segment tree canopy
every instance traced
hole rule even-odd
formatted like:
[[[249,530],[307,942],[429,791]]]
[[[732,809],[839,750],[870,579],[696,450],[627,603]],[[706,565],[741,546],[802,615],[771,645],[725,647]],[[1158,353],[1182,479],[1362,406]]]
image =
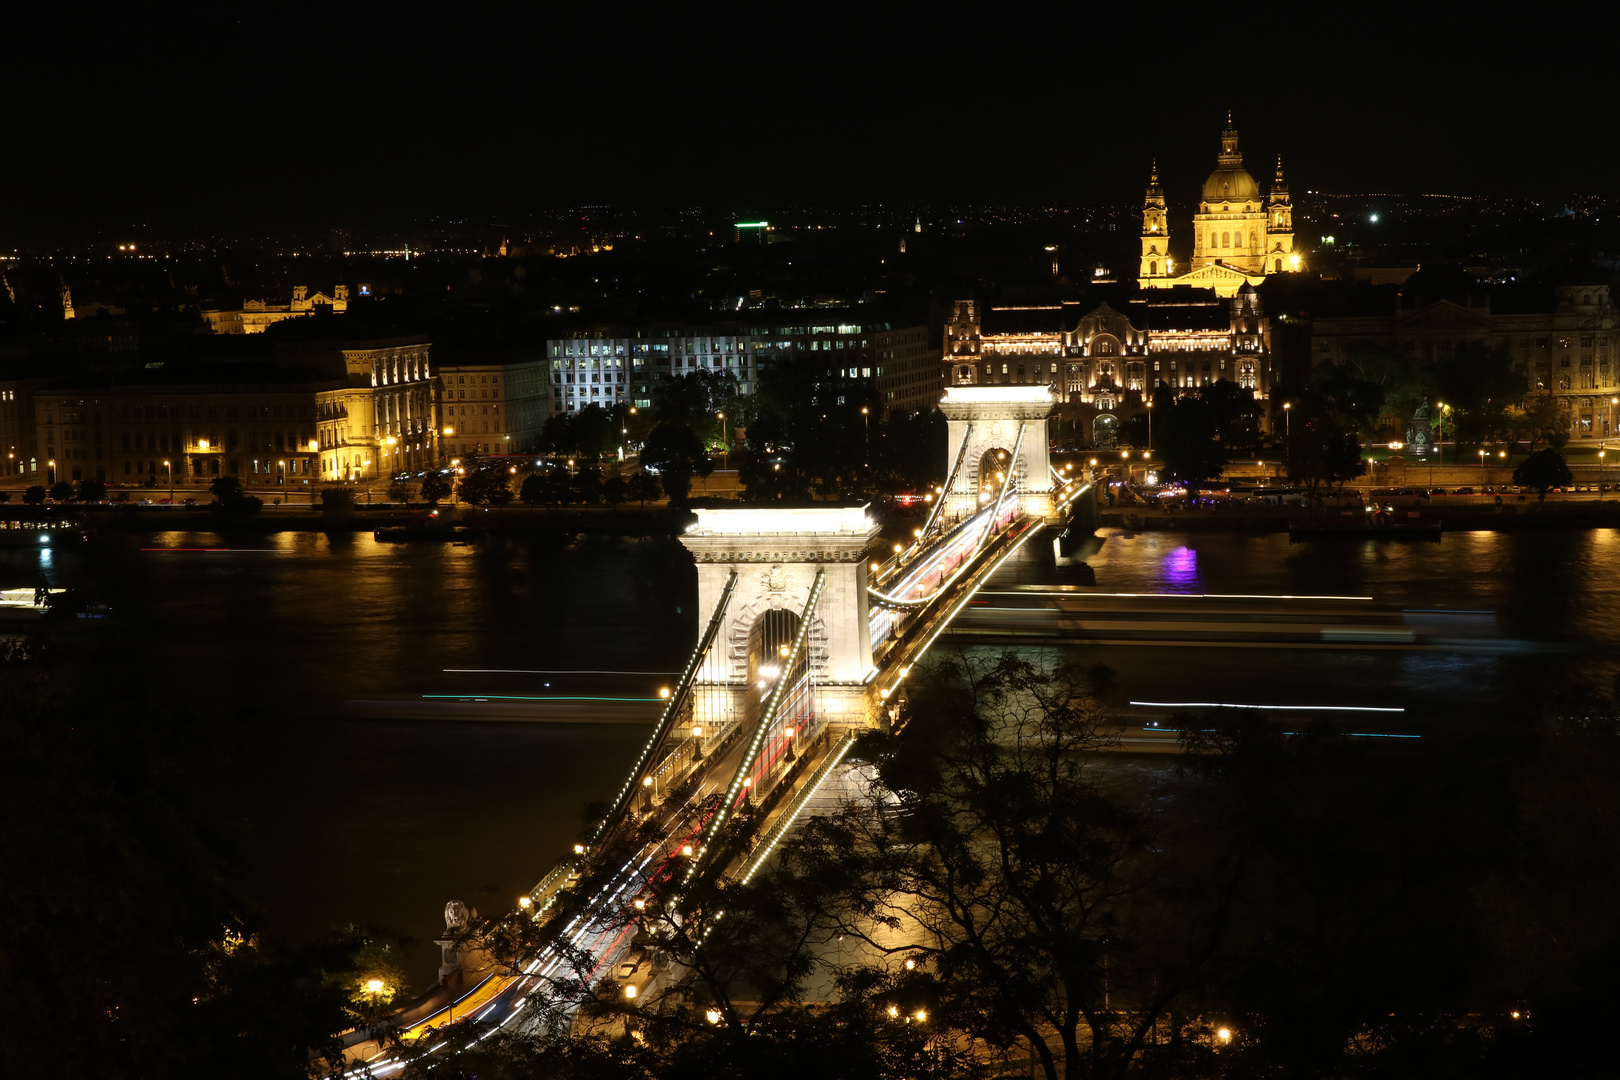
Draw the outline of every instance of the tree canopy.
[[[1546,493],[1552,488],[1567,486],[1573,483],[1573,476],[1562,454],[1551,448],[1537,451],[1529,455],[1514,469],[1513,480],[1515,484],[1536,489],[1540,501],[1544,501]]]

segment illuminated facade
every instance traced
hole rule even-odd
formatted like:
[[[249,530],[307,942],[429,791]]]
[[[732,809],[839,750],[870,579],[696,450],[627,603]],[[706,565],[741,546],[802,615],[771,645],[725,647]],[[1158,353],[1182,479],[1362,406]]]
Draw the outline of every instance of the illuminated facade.
[[[349,297],[349,286],[340,283],[334,287],[332,296],[318,289],[312,294],[307,286],[295,286],[290,300],[286,303],[259,299],[246,301],[238,308],[204,308],[201,314],[216,334],[249,334],[262,333],[276,323],[309,315],[347,312]]]
[[[442,364],[439,369],[442,455],[449,458],[531,452],[537,448],[539,436],[550,411],[547,374],[550,367],[541,360],[505,364],[492,362]]]
[[[1225,298],[1235,298],[1245,285],[1259,286],[1269,274],[1296,272],[1302,264],[1294,248],[1291,200],[1280,157],[1269,196],[1263,197],[1258,184],[1243,167],[1237,133],[1228,114],[1228,126],[1222,133],[1218,164],[1203,185],[1198,209],[1193,218],[1192,258],[1184,270],[1171,257],[1168,213],[1155,161],[1145,199],[1138,283],[1144,288],[1166,288],[1184,285],[1210,289]]]
[[[104,380],[82,380],[42,389],[33,395],[39,459],[47,481],[97,479],[116,485],[205,489],[219,477],[236,477],[245,488],[296,488],[306,495],[317,478],[316,401],[326,385],[310,372],[257,368],[228,373],[157,369]]]
[[[1247,284],[1229,299],[1205,290],[1183,289],[1145,292],[1120,311],[1106,302],[1088,309],[1079,304],[992,306],[982,312],[976,300],[957,301],[946,325],[945,377],[949,385],[1014,384],[1051,386],[1062,404],[1092,406],[1104,412],[1140,401],[1157,384],[1189,392],[1224,379],[1238,384],[1262,399],[1268,396],[1273,376],[1271,329],[1256,289]]]
[[[775,363],[812,362],[838,384],[870,388],[888,413],[926,411],[938,404],[940,389],[937,344],[930,347],[927,326],[849,317],[834,310],[779,311],[768,325],[717,324],[709,327],[592,327],[546,343],[551,365],[551,409],[561,415],[595,404],[607,407],[620,402],[644,408],[651,404],[658,382],[700,370],[724,372],[734,377],[742,397],[757,393],[760,374]]]
[[[363,480],[417,472],[438,464],[438,411],[428,338],[420,335],[371,335],[333,336],[333,327],[325,319],[288,323],[274,329],[276,365],[313,371],[329,381],[331,388],[322,390],[316,402],[317,439],[322,477],[329,480]]]

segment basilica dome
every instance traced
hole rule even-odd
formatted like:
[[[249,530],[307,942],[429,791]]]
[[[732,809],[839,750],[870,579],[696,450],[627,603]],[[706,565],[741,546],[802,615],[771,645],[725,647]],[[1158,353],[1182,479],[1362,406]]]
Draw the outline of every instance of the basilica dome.
[[[1210,174],[1203,187],[1202,200],[1205,204],[1227,201],[1260,200],[1261,194],[1258,185],[1251,175],[1239,165],[1224,165]]]

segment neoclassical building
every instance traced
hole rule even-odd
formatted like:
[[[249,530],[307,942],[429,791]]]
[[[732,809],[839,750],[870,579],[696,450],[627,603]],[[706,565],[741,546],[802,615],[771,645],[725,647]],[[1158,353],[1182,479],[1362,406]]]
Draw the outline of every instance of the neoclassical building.
[[[1280,157],[1269,195],[1264,198],[1256,181],[1243,167],[1237,134],[1229,113],[1216,169],[1205,181],[1193,223],[1192,259],[1184,269],[1170,256],[1168,212],[1155,160],[1144,205],[1139,284],[1144,288],[1164,288],[1186,285],[1212,289],[1222,297],[1235,298],[1244,285],[1259,286],[1268,274],[1298,272],[1302,263],[1294,248],[1291,200]]]
[[[1252,391],[1259,400],[1268,396],[1273,377],[1271,327],[1256,289],[1245,282],[1230,299],[1204,289],[1184,288],[1145,292],[1125,303],[1123,312],[1110,304],[994,305],[983,308],[974,300],[956,301],[946,324],[946,384],[1044,384],[1052,386],[1063,405],[1088,405],[1104,412],[1141,403],[1144,394],[1160,383],[1186,393],[1225,379]]]

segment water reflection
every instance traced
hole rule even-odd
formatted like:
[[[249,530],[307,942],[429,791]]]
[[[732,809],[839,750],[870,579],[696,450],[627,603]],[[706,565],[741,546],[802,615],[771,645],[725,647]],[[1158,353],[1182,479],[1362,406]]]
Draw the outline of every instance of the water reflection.
[[[1179,546],[1167,554],[1162,561],[1161,582],[1169,592],[1199,592],[1198,558],[1195,550],[1186,546]]]
[[[283,933],[309,934],[332,922],[373,920],[421,934],[451,896],[502,907],[572,841],[580,804],[610,794],[633,754],[641,727],[357,719],[344,703],[479,689],[500,694],[650,693],[682,664],[696,634],[695,570],[676,541],[534,535],[469,547],[378,544],[371,536],[286,533],[240,539],[199,531],[136,538],[111,535],[84,549],[19,551],[6,557],[30,578],[43,569],[56,585],[89,582],[116,613],[88,630],[148,672],[181,702],[244,731],[255,748],[225,776],[199,778],[248,865],[246,889]],[[1479,652],[1154,646],[1080,647],[1065,655],[1113,666],[1125,695],[1269,702],[1358,702],[1406,707],[1414,725],[1465,725],[1532,716],[1551,689],[1580,680],[1607,687],[1619,665],[1613,628],[1620,624],[1620,533],[1450,533],[1440,544],[1290,543],[1279,535],[1131,533],[1104,529],[1085,555],[1100,591],[1373,596],[1381,606],[1493,612],[1501,649]],[[1018,581],[1088,580],[1053,565],[1049,544],[1030,544],[1005,571]],[[586,676],[579,669],[632,669],[646,676]],[[412,962],[429,979],[435,961],[424,953]]]

